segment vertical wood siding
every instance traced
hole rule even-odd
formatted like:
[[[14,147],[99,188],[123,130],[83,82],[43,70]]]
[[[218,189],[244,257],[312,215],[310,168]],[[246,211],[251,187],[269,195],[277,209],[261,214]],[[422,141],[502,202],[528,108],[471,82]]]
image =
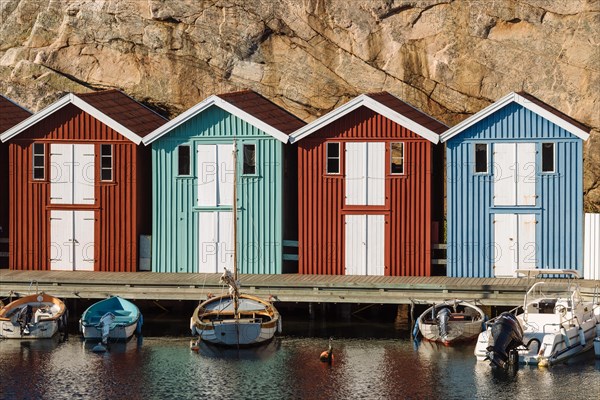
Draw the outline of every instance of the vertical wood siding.
[[[306,274],[344,275],[345,271],[345,240],[344,215],[358,214],[385,215],[385,275],[400,276],[429,276],[431,272],[431,229],[432,143],[414,133],[365,107],[361,107],[308,137],[298,142],[299,240],[299,273]],[[344,145],[340,150],[342,157],[340,175],[325,175],[326,145],[327,140],[343,142],[377,141],[386,143],[386,179],[385,186],[386,200],[384,206],[345,206],[344,165]],[[404,141],[404,175],[390,175],[390,143]],[[443,207],[443,199],[438,199],[437,207]]]
[[[198,272],[199,249],[198,245],[199,211],[231,211],[231,207],[200,208],[196,206],[197,181],[195,163],[195,149],[198,144],[219,144],[232,143],[236,137],[238,156],[237,172],[238,176],[238,269],[243,274],[277,274],[282,272],[282,208],[283,144],[262,131],[217,107],[213,106],[175,129],[152,144],[152,195],[153,199],[152,254],[152,270],[156,272]],[[242,176],[243,160],[242,148],[244,143],[256,144],[257,176]],[[190,144],[191,150],[191,177],[178,177],[177,145]]]
[[[94,246],[95,258],[94,271],[136,271],[139,230],[138,218],[149,218],[138,213],[138,191],[143,182],[138,182],[138,168],[149,173],[149,165],[137,164],[139,148],[120,134],[74,106],[68,105],[24,132],[9,142],[9,156],[11,168],[10,187],[10,268],[21,270],[46,270],[50,268],[49,251],[51,244],[49,218],[51,209],[90,210],[95,211]],[[50,173],[50,143],[95,143],[95,204],[86,206],[76,205],[56,205],[49,202],[50,184],[48,180],[40,182],[31,180],[32,172],[31,147],[34,142],[46,143],[46,179]],[[113,182],[100,182],[100,144],[113,144]]]
[[[0,238],[7,238],[9,233],[9,200],[8,196],[9,190],[8,191],[9,179],[9,166],[8,143],[0,143],[0,227],[2,227],[2,231],[0,233]],[[7,266],[0,263],[1,268]],[[0,262],[6,262],[4,259]]]
[[[582,228],[583,224],[582,141],[563,129],[519,105],[511,103],[447,142],[447,179],[448,275],[455,277],[494,277],[495,242],[493,224],[494,213],[514,213],[535,214],[537,219],[535,259],[537,268],[567,268],[582,271]],[[535,176],[536,204],[531,206],[511,206],[493,207],[494,184],[491,165],[488,174],[474,174],[474,143],[488,143],[488,155],[490,163],[494,164],[493,154],[494,144],[507,142],[534,143],[537,151]],[[556,173],[550,174],[541,173],[541,142],[555,142],[555,157]]]

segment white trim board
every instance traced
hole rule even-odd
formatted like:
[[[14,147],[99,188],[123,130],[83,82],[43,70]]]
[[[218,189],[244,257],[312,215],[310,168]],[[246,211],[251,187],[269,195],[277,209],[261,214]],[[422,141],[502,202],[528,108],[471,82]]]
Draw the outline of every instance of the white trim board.
[[[178,116],[174,119],[163,125],[144,137],[143,142],[146,146],[160,138],[179,126],[202,112],[213,105],[218,107],[243,120],[248,123],[265,132],[283,143],[287,143],[289,138],[286,134],[257,118],[251,115],[223,99],[214,94]]]
[[[513,102],[518,104],[538,115],[557,125],[583,140],[588,140],[589,134],[578,127],[563,119],[551,112],[543,108],[517,93],[512,92],[507,95],[443,133],[440,137],[442,143],[454,137],[473,125]]]
[[[290,142],[294,143],[308,136],[358,108],[364,106],[408,129],[436,145],[439,141],[439,135],[434,132],[386,106],[367,95],[363,94],[355,98],[349,102],[326,114],[312,122],[297,130],[290,135]]]
[[[67,105],[72,104],[111,128],[137,145],[141,144],[142,138],[127,128],[108,116],[75,95],[71,93],[66,95],[50,105],[8,130],[0,136],[0,140],[4,142],[8,141],[39,122]]]

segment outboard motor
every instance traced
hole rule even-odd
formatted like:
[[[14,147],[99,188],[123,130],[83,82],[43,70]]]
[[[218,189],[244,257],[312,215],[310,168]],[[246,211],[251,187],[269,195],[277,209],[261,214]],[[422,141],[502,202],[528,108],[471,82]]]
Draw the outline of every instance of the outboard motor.
[[[491,333],[494,340],[494,345],[487,348],[487,357],[496,367],[505,368],[511,363],[509,359],[511,355],[516,355],[516,348],[523,345],[523,331],[518,321],[514,315],[508,312],[503,312],[496,320],[492,326]]]
[[[448,323],[451,314],[451,310],[446,307],[442,307],[436,314],[436,319],[438,323],[440,337],[444,340],[446,340],[448,333]]]
[[[107,343],[109,334],[110,333],[111,325],[115,320],[115,315],[110,312],[108,312],[101,317],[99,323],[99,327],[101,331],[102,337],[102,343],[105,344]]]
[[[31,305],[27,305],[22,307],[18,310],[16,320],[20,327],[20,331],[21,335],[30,333],[29,331],[28,324],[32,321],[33,311]]]

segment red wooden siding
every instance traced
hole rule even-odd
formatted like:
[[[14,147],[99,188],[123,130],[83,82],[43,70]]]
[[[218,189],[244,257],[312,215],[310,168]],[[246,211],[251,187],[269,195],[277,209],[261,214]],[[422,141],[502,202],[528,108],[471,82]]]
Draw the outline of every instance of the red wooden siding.
[[[9,172],[8,168],[9,164],[8,159],[8,143],[0,143],[0,226],[2,229],[0,232],[0,238],[8,237],[9,227],[9,218],[8,195],[8,184]],[[0,260],[0,267],[7,267],[1,264],[6,260]]]
[[[17,136],[9,142],[10,173],[10,256],[9,265],[11,269],[26,270],[48,270],[50,266],[49,260],[50,238],[50,210],[95,210],[94,247],[95,256],[94,271],[137,271],[137,252],[140,229],[139,219],[149,220],[150,216],[139,213],[138,191],[142,189],[148,194],[148,188],[139,188],[147,182],[139,179],[139,174],[150,169],[147,155],[138,163],[139,153],[145,151],[109,127],[72,105],[68,105]],[[50,143],[95,143],[95,205],[54,205],[49,202],[50,185],[49,181]],[[35,142],[46,142],[46,181],[32,181],[31,145]],[[100,144],[113,144],[113,182],[100,182]]]
[[[385,215],[385,275],[402,276],[429,276],[431,272],[431,187],[432,143],[407,129],[365,107],[361,107],[298,142],[299,220],[299,274],[328,274],[341,275],[345,273],[344,236],[344,216],[350,214],[366,214]],[[345,169],[344,143],[359,141],[386,142],[386,160],[385,206],[344,206],[345,192],[344,173]],[[325,175],[326,141],[342,142],[340,175]],[[390,142],[404,142],[404,175],[390,175]]]

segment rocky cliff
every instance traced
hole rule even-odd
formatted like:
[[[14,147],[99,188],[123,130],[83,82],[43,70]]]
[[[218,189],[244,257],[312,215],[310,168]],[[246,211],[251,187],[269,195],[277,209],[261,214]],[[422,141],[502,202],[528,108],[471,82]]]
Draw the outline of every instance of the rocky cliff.
[[[594,129],[585,146],[585,204],[588,211],[600,212],[600,0],[194,0],[0,0],[0,91],[36,111],[69,90],[78,92],[116,87],[172,117],[211,94],[245,88],[254,89],[307,121],[332,109],[360,93],[388,90],[451,126],[509,92],[525,90]]]

